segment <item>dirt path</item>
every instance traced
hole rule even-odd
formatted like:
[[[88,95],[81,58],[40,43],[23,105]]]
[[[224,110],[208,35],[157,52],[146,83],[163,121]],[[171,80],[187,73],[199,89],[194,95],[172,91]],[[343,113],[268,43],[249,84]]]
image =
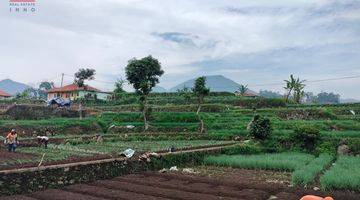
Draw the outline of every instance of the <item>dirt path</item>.
[[[0,197],[0,200],[11,200],[21,199],[30,200],[38,199],[45,200],[49,199],[60,200],[76,200],[125,199],[132,200],[136,199],[145,200],[159,199],[162,200],[166,199],[189,200],[197,199],[202,200],[224,199],[262,200],[267,200],[272,194],[281,200],[299,200],[302,195],[307,194],[308,191],[297,188],[291,188],[286,185],[277,183],[270,184],[263,182],[252,181],[248,182],[248,179],[242,179],[241,176],[231,179],[224,180],[217,178],[204,177],[200,175],[173,173],[146,172],[141,174],[134,174],[125,176],[117,177],[113,179],[96,181],[88,184],[81,184],[69,186],[61,189],[51,189],[30,194],[7,197]],[[330,194],[337,199],[345,199],[350,200],[360,199],[360,194],[354,194],[342,192]],[[328,195],[321,192],[314,192],[319,195]]]

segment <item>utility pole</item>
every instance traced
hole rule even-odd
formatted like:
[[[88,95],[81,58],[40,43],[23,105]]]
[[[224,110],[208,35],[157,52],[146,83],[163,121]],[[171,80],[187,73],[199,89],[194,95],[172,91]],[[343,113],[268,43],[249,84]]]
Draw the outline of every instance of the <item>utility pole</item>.
[[[61,88],[63,86],[63,82],[64,74],[63,72],[61,75]]]

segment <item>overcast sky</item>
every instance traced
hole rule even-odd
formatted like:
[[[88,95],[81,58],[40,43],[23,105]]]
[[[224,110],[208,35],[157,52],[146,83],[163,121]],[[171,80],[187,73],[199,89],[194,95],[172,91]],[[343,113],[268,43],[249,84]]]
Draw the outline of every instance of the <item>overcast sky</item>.
[[[114,80],[120,76],[124,77],[124,69],[128,60],[134,57],[141,58],[150,54],[160,61],[166,73],[161,79],[160,86],[169,88],[183,81],[201,75],[223,75],[241,84],[248,84],[252,90],[269,89],[283,92],[282,86],[273,85],[259,86],[254,85],[273,83],[280,83],[291,74],[307,80],[313,80],[360,75],[360,1],[302,0],[218,0],[176,0],[142,0],[37,0],[35,13],[21,13],[9,12],[9,0],[2,0],[0,4],[0,79],[9,78],[21,82],[35,84],[44,80],[50,80],[59,85],[61,72],[71,75],[81,67],[90,67],[96,69],[98,81],[89,83],[105,90],[112,90]],[[332,91],[340,94],[346,98],[350,97],[360,99],[360,78],[307,84],[306,90],[315,92]],[[65,82],[70,83],[73,78],[65,75]]]

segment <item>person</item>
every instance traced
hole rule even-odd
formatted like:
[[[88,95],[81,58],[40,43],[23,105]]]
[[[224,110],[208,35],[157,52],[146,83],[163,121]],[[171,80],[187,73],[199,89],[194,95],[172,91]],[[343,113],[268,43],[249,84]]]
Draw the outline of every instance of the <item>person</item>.
[[[17,138],[17,134],[15,129],[12,129],[10,133],[9,132],[7,136],[6,137],[6,143],[8,146],[8,151],[11,152],[15,152],[18,142]]]
[[[303,196],[300,200],[335,200],[331,197],[327,197],[323,198],[318,196],[312,195],[305,195],[307,196]]]
[[[49,138],[46,136],[37,136],[38,143],[41,147],[42,144],[44,144],[44,146],[46,149],[49,141]]]

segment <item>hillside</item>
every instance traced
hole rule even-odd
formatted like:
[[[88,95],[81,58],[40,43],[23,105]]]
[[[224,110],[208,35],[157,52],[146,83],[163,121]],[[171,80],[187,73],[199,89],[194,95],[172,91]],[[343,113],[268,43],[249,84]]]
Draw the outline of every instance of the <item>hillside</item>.
[[[20,93],[25,90],[25,89],[31,87],[27,85],[19,82],[14,81],[10,79],[5,79],[0,81],[0,90],[2,90],[12,95],[15,95],[16,93]]]
[[[232,80],[225,77],[221,75],[215,75],[211,76],[206,76],[206,84],[208,88],[209,86],[211,91],[216,91],[220,92],[223,91],[230,92],[234,92],[239,89],[240,84],[237,83]],[[175,92],[179,89],[182,89],[185,85],[185,87],[192,88],[194,84],[195,79],[190,79],[192,80],[189,80],[179,84],[176,86],[170,89],[171,92]],[[251,91],[249,92],[254,92],[252,91]]]
[[[160,86],[155,86],[152,90],[153,93],[161,93],[166,92],[168,91],[164,88]]]

